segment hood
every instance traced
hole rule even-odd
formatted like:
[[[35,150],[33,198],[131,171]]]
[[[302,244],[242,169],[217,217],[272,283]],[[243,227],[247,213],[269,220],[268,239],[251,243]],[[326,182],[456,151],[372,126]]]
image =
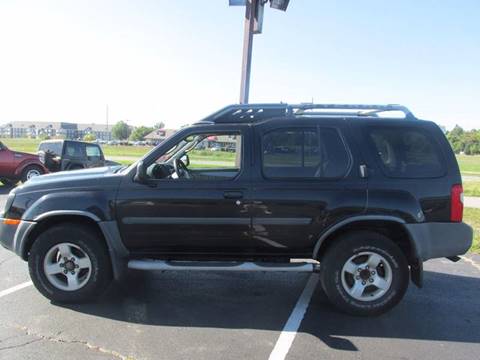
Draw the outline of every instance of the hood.
[[[40,157],[36,154],[29,153],[17,151],[12,151],[14,155],[21,155],[22,157],[36,159],[38,160],[39,158]]]
[[[35,177],[32,178],[26,182],[21,186],[17,187],[16,192],[26,192],[38,190],[55,190],[61,188],[86,187],[99,187],[111,182],[112,178],[118,178],[119,182],[122,175],[117,173],[121,166],[112,166],[110,167],[104,167],[81,170],[64,171]]]

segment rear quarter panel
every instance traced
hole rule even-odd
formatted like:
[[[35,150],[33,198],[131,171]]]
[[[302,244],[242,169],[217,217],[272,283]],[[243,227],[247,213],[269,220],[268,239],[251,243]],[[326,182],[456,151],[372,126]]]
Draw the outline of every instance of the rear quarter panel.
[[[450,218],[450,194],[452,185],[461,183],[461,178],[457,162],[450,145],[439,127],[433,122],[418,120],[392,119],[366,119],[362,121],[352,121],[351,126],[358,142],[362,144],[361,149],[368,166],[368,203],[367,214],[385,214],[395,216],[409,223],[422,222],[448,222]],[[421,128],[437,145],[444,164],[445,172],[443,176],[428,178],[396,178],[387,176],[378,164],[380,160],[369,142],[366,130],[368,126],[374,126],[379,124],[383,126],[401,128],[407,126]]]

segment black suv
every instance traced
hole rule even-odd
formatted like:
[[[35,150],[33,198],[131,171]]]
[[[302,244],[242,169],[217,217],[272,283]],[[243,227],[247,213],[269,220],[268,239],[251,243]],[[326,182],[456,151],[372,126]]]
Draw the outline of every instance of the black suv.
[[[101,148],[98,144],[71,140],[46,140],[39,144],[38,152],[40,160],[50,172],[64,171],[69,170],[74,170],[111,165],[106,161]]]
[[[394,105],[314,105],[259,104],[229,106],[199,122],[176,133],[131,166],[93,169],[36,177],[10,192],[0,227],[0,242],[28,262],[31,277],[38,290],[49,299],[62,302],[78,302],[97,296],[112,279],[122,279],[127,268],[143,270],[182,270],[285,271],[319,272],[323,289],[334,305],[346,312],[359,315],[375,315],[390,309],[403,297],[411,279],[417,286],[422,287],[422,265],[427,259],[445,257],[455,260],[472,246],[472,229],[462,222],[463,207],[461,177],[455,157],[443,133],[435,123],[416,119],[405,107]],[[234,152],[207,151],[209,143],[228,144]],[[389,111],[403,112],[404,118],[386,117]]]

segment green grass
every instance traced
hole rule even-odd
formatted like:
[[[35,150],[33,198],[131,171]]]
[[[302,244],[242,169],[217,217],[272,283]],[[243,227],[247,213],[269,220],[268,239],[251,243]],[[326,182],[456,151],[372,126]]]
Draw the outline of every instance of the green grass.
[[[16,151],[32,153],[36,153],[40,142],[41,141],[37,139],[21,138],[1,138],[0,141],[10,149]]]
[[[464,222],[468,224],[473,227],[474,231],[474,239],[473,244],[470,250],[471,252],[480,253],[480,209],[472,208],[464,208]]]
[[[480,175],[480,155],[457,155],[457,160],[459,164],[461,172],[464,174],[467,174]]]
[[[465,181],[464,183],[463,181],[464,195],[467,196],[475,196],[480,197],[480,182],[474,181]]]

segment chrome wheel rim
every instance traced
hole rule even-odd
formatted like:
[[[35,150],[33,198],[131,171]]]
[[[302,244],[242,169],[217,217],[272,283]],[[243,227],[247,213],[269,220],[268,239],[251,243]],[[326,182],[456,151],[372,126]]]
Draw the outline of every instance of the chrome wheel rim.
[[[366,251],[354,255],[347,260],[342,268],[341,277],[342,286],[349,295],[356,300],[363,301],[373,301],[378,299],[384,295],[391,287],[393,276],[391,267],[388,261],[381,255],[374,252]]]
[[[43,266],[44,273],[49,283],[58,289],[65,291],[73,291],[78,290],[85,286],[90,278],[92,271],[92,263],[88,255],[77,245],[70,243],[61,243],[53,246],[47,253],[44,259]]]
[[[27,180],[28,180],[34,177],[39,176],[41,175],[39,170],[33,169],[32,169],[28,171],[26,176]]]

